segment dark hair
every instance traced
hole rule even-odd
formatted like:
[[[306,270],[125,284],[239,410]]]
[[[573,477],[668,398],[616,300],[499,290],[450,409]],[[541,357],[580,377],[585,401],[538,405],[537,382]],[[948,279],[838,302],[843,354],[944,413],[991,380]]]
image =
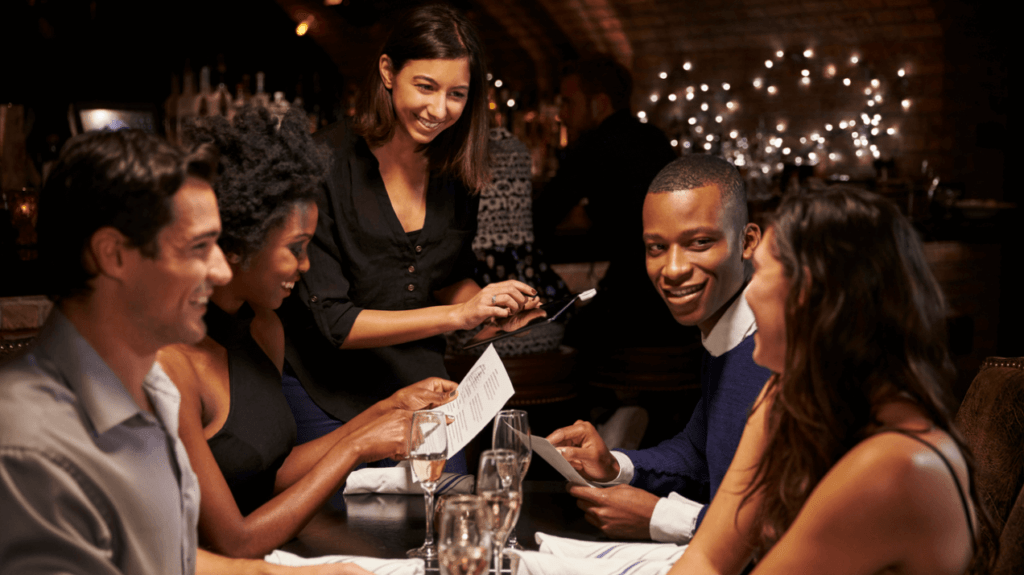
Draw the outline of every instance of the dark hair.
[[[667,165],[657,174],[648,189],[648,194],[690,190],[714,184],[718,186],[722,195],[722,206],[730,224],[737,230],[742,230],[748,221],[747,199],[745,185],[737,169],[725,159],[704,154],[684,154]]]
[[[609,97],[613,110],[630,110],[633,87],[632,75],[627,68],[607,53],[589,56],[568,64],[563,71],[563,77],[574,75],[579,78],[580,90],[588,97],[593,97],[599,94],[605,94]]]
[[[55,300],[91,292],[89,283],[96,274],[87,268],[83,256],[93,234],[102,227],[114,227],[147,257],[154,258],[158,255],[157,234],[174,219],[172,199],[187,177],[197,177],[209,181],[216,167],[216,151],[209,147],[201,147],[189,156],[160,137],[137,130],[86,132],[69,140],[63,148],[41,194],[38,229],[41,261],[46,275],[51,297]]]
[[[389,141],[398,125],[390,92],[383,84],[377,64],[383,54],[389,56],[395,75],[411,60],[439,59],[450,60],[466,57],[469,61],[470,85],[465,109],[458,121],[425,146],[431,173],[457,177],[474,193],[487,183],[487,149],[489,125],[485,84],[486,69],[482,46],[475,28],[460,12],[446,5],[435,4],[413,8],[399,19],[378,54],[368,80],[361,93],[353,126],[354,131],[365,138],[371,147],[377,147]]]
[[[327,170],[327,152],[311,138],[306,117],[300,108],[293,108],[279,121],[263,107],[247,106],[237,113],[232,122],[218,116],[206,118],[186,128],[186,139],[198,143],[208,143],[217,147],[221,154],[219,176],[215,186],[223,230],[218,241],[224,253],[238,255],[244,268],[251,257],[263,247],[271,229],[280,224],[297,204],[316,201]]]
[[[769,392],[774,394],[766,425],[766,447],[743,503],[756,491],[764,494],[755,521],[763,528],[754,544],[759,553],[765,553],[791,525],[807,498],[828,470],[876,425],[875,407],[900,395],[912,399],[935,425],[953,438],[966,459],[971,480],[969,490],[981,522],[987,517],[975,491],[973,461],[964,440],[952,424],[955,405],[949,388],[955,374],[946,346],[946,310],[941,291],[926,262],[916,233],[893,203],[877,195],[848,187],[832,187],[817,195],[789,195],[780,206],[770,227],[774,230],[773,254],[780,262],[793,286],[786,300],[786,369],[769,381]],[[983,549],[974,560],[980,561],[987,555]]]

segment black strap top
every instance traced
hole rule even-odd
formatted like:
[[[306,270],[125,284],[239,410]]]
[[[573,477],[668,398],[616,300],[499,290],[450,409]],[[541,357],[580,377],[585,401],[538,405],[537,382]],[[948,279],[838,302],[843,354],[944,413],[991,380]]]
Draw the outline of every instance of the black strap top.
[[[968,527],[972,543],[972,547],[976,546],[975,532],[974,523],[970,511],[966,495],[955,470],[951,463],[941,451],[933,445],[914,433],[906,430],[887,427],[880,432],[892,432],[900,434],[913,439],[932,450],[940,459],[945,465],[951,474],[957,488],[965,514]]]
[[[210,302],[205,317],[208,333],[212,339],[226,348],[228,356],[230,403],[228,416],[222,428],[208,440],[208,444],[229,486],[241,513],[247,515],[273,497],[276,474],[296,442],[296,423],[281,389],[281,374],[252,337],[249,330],[255,312],[246,304],[233,317]]]

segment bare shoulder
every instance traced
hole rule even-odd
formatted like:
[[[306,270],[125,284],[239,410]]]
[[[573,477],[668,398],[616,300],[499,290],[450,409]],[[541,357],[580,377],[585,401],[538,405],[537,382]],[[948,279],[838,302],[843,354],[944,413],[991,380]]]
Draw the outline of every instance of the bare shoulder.
[[[198,385],[199,374],[213,372],[220,363],[226,364],[226,353],[223,348],[208,337],[195,345],[179,344],[173,344],[160,349],[157,355],[157,360],[170,378],[180,389],[186,388],[190,389]]]

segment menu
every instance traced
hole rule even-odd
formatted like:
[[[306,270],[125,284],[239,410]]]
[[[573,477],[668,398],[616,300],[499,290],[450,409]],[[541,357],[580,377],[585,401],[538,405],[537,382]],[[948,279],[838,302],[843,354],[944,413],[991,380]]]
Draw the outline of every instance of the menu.
[[[495,416],[515,393],[507,372],[493,346],[490,345],[459,384],[457,397],[452,401],[435,409],[455,419],[447,428],[448,450],[449,456],[464,448]]]

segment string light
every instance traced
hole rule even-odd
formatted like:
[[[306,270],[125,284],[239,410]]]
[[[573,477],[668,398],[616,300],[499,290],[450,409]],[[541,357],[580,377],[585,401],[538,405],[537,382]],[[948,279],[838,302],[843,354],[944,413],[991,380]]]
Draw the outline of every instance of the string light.
[[[701,83],[700,88],[702,92],[706,92],[709,90],[709,86],[706,84],[702,84]]]
[[[805,78],[801,78],[800,83],[806,86],[809,85],[810,85],[811,81],[809,77],[803,77]]]
[[[730,101],[726,103],[726,107],[730,110],[734,110],[735,109],[737,105],[735,101]]]
[[[642,111],[637,112],[637,116],[639,119],[643,119],[647,116],[646,112],[641,110]]]
[[[687,71],[691,70],[692,66],[691,62],[687,61],[683,64],[682,68],[686,71]]]
[[[782,58],[784,57],[784,53],[782,50],[778,50],[775,54],[776,57],[781,59]]]
[[[886,130],[886,133],[891,136],[896,134],[896,129],[891,127]]]
[[[753,85],[756,89],[760,89],[763,85],[763,82],[761,78],[755,78],[753,81]]]
[[[904,99],[901,103],[901,105],[904,110],[908,110],[911,106],[911,100],[909,99]]]
[[[877,79],[872,79],[870,83],[873,88],[879,88],[880,86],[880,81]]]
[[[736,130],[732,130],[729,134],[730,138],[735,139],[738,137],[738,131]]]
[[[659,98],[657,94],[651,94],[650,97],[650,101],[653,103],[657,102]]]
[[[897,75],[902,78],[903,76],[904,78],[906,74],[906,70],[904,68],[900,68],[897,72]]]
[[[691,101],[694,99],[694,95],[692,92],[688,92],[686,95],[686,99],[687,101]]]
[[[667,72],[664,72],[664,71],[660,73],[659,76],[662,79],[666,79],[668,76]]]
[[[728,91],[731,89],[731,85],[729,83],[725,82],[723,83],[722,84],[722,88],[723,90]]]
[[[855,54],[853,56],[852,54],[850,60],[851,64],[857,64],[859,61],[859,56]]]
[[[770,60],[766,60],[765,63],[765,67],[770,69],[771,68],[773,67],[773,62]]]
[[[772,95],[776,94],[777,92],[777,88],[774,86],[769,86],[767,89],[768,93]]]
[[[804,50],[803,55],[806,58],[811,58],[815,55],[812,49],[809,48]]]
[[[723,122],[723,118],[721,115],[717,115],[715,118],[716,123],[721,123]]]
[[[850,78],[844,78],[843,81],[842,81],[845,86],[850,86],[852,82],[851,82]]]
[[[675,102],[677,99],[677,95],[674,93],[670,93],[667,97],[669,101]]]
[[[826,66],[825,71],[825,77],[827,78],[831,78],[835,76],[837,71],[835,65],[831,64],[830,64]]]
[[[498,79],[494,81],[494,86],[497,88],[501,88],[503,85],[503,83],[501,79]]]
[[[674,139],[672,139],[670,143],[672,147],[678,147],[678,140]]]
[[[511,108],[515,106],[516,103],[514,99],[510,99],[506,101],[507,107]]]
[[[810,70],[808,69],[804,69],[800,72],[803,77],[807,77],[810,76]]]
[[[708,102],[707,104],[706,102],[701,104],[701,110],[704,111],[708,111],[709,107]]]

